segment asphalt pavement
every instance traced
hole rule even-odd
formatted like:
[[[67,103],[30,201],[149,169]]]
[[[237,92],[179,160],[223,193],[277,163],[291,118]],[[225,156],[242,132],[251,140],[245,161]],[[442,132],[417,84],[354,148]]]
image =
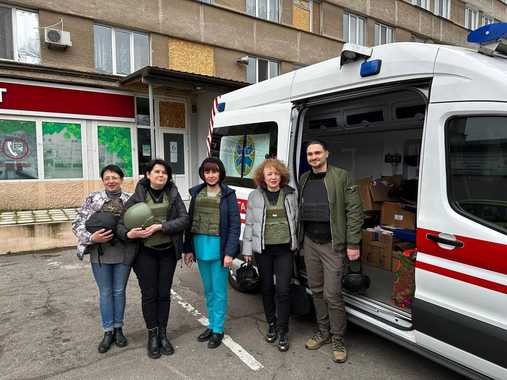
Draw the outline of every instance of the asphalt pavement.
[[[18,255],[0,256],[0,379],[243,379],[429,379],[462,379],[459,375],[447,369],[357,326],[350,325],[346,339],[350,359],[344,365],[331,362],[331,349],[328,345],[314,352],[304,349],[304,342],[313,332],[316,324],[310,319],[291,319],[290,348],[287,353],[278,352],[277,347],[264,342],[265,323],[260,295],[248,295],[229,290],[229,311],[224,344],[215,350],[208,349],[205,343],[197,342],[196,337],[204,328],[206,313],[201,282],[196,267],[192,270],[179,265],[175,276],[168,334],[176,350],[174,355],[155,360],[149,359],[146,354],[146,332],[141,313],[140,293],[135,274],[131,273],[127,291],[127,304],[124,330],[130,344],[125,348],[112,347],[106,354],[98,354],[97,347],[102,335],[98,305],[98,292],[88,263],[78,261],[73,250]]]

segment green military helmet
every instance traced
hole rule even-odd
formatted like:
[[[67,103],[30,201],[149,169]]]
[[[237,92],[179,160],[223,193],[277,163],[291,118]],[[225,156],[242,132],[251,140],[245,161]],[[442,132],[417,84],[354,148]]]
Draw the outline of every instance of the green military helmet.
[[[129,229],[141,227],[142,228],[148,227],[154,223],[154,216],[149,206],[145,202],[141,202],[135,204],[126,210],[124,217],[124,223],[128,230]]]

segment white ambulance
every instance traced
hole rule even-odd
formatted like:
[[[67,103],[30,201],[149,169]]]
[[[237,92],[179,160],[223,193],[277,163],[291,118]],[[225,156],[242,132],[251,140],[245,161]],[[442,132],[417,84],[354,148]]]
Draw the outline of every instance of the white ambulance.
[[[415,290],[410,308],[397,307],[391,300],[393,273],[375,268],[365,269],[372,283],[364,295],[344,292],[348,315],[351,321],[470,377],[507,379],[507,44],[501,37],[507,36],[507,24],[495,24],[478,29],[469,36],[469,41],[481,43],[478,50],[430,44],[396,43],[369,48],[345,44],[340,56],[224,95],[218,101],[210,153],[224,160],[228,175],[226,182],[236,189],[243,218],[249,193],[254,187],[252,176],[254,169],[265,157],[274,156],[288,163],[294,188],[301,174],[308,169],[305,157],[305,142],[316,139],[324,140],[329,146],[331,164],[347,169],[354,179],[397,175],[407,181],[417,181]],[[304,269],[299,269],[294,280],[304,282]]]

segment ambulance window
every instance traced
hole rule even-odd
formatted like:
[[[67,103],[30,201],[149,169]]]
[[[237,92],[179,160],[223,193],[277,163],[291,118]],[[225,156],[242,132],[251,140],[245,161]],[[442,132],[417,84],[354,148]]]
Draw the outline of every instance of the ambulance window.
[[[211,156],[220,158],[223,161],[227,174],[225,182],[231,185],[254,188],[253,175],[256,168],[265,158],[277,156],[277,125],[273,122],[252,124],[217,128],[213,131],[213,135],[211,147]]]
[[[446,137],[448,184],[448,195],[451,206],[459,213],[503,232],[507,232],[507,117],[495,116],[474,116],[472,117],[457,117],[450,120],[446,128]]]

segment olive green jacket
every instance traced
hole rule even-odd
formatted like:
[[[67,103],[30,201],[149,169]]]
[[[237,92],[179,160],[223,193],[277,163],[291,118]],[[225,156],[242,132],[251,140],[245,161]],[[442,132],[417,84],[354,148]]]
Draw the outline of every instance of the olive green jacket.
[[[328,165],[327,173],[324,178],[324,182],[327,190],[330,209],[330,222],[333,248],[337,251],[342,251],[345,247],[352,248],[358,248],[361,238],[361,230],[363,223],[364,217],[362,205],[357,185],[353,184],[346,170],[336,167]],[[303,200],[302,196],[304,188],[308,180],[310,172],[307,172],[302,175],[299,185],[299,204],[300,210],[299,215],[302,215]],[[299,231],[298,236],[302,242],[304,235],[303,221],[299,220]]]

